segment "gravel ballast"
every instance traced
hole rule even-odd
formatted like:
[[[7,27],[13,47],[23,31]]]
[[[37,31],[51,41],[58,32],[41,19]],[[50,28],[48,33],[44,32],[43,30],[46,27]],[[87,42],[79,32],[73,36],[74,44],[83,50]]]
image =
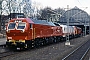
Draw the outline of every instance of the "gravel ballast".
[[[28,51],[27,49],[27,51],[23,51],[18,54],[13,55],[2,58],[1,60],[60,60],[65,57],[65,56],[71,52],[76,48],[87,41],[88,39],[89,41],[90,37],[88,34],[87,36],[79,37],[80,38],[75,38],[71,40],[70,41],[70,45],[65,45],[65,42],[60,42],[55,44],[47,45],[49,46],[44,46],[39,48],[35,48]]]

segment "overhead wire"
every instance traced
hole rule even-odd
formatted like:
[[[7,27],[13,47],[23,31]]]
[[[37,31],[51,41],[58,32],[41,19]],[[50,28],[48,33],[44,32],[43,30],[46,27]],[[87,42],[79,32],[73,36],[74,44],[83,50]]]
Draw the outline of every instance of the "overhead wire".
[[[82,6],[81,2],[78,0],[77,0],[80,5]]]
[[[81,5],[81,8],[86,8],[88,7],[83,6],[79,0],[76,1]]]

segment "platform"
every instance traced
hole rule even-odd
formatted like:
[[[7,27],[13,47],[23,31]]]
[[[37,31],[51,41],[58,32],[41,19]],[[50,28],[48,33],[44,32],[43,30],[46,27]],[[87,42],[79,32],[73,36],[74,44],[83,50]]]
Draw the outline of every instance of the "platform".
[[[2,45],[6,44],[6,38],[0,38],[0,45]]]

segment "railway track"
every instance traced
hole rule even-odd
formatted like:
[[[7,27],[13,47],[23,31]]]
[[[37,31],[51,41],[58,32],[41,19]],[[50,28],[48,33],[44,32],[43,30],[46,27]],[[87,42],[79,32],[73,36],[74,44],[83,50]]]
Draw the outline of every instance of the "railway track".
[[[89,48],[86,53],[82,60],[90,60],[90,48]]]
[[[2,53],[8,51],[8,48],[7,50],[6,45],[0,45],[0,53]]]
[[[7,45],[5,44],[1,45],[0,44],[0,48],[5,47]]]
[[[12,51],[7,48],[6,45],[0,45],[0,59],[1,60],[1,58],[8,56],[13,55],[16,53],[18,53],[13,51]]]
[[[5,51],[7,52],[0,53],[0,58],[2,58],[8,56],[15,54],[16,53],[9,51]]]
[[[16,52],[14,51],[9,50],[1,53],[0,54],[0,60],[5,57],[17,54],[20,52]]]
[[[63,60],[83,60],[88,51],[89,51],[90,47],[90,40],[89,40],[83,44],[76,49],[72,52],[62,59]]]

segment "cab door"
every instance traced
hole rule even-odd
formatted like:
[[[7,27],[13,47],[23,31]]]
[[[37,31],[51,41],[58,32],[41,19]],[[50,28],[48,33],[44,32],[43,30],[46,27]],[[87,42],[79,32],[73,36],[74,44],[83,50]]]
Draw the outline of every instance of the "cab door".
[[[35,38],[35,31],[34,24],[30,24],[29,36],[30,40],[36,39]]]

